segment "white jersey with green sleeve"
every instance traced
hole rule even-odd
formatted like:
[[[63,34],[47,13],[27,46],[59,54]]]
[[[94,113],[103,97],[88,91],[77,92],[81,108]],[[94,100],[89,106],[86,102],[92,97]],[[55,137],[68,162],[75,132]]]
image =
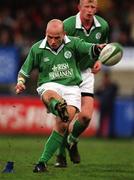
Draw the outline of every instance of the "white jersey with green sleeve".
[[[57,51],[52,50],[49,46],[46,38],[36,43],[32,46],[28,55],[26,59],[19,72],[19,74],[25,76],[25,77],[29,77],[31,72],[34,68],[37,68],[39,72],[38,79],[38,86],[42,85],[44,83],[50,82],[54,82],[65,85],[78,85],[80,84],[82,80],[79,66],[78,64],[81,58],[77,58],[80,57],[88,56],[88,61],[93,61],[93,57],[94,53],[93,49],[94,45],[90,43],[87,43],[79,38],[67,36],[65,36],[64,41]]]
[[[93,18],[93,24],[89,31],[86,30],[82,25],[80,18],[80,13],[76,14],[78,15],[72,16],[64,20],[64,28],[67,35],[71,36],[78,37],[86,41],[86,42],[98,44],[106,43],[108,41],[109,29],[108,23],[102,18],[99,16],[95,15]],[[81,60],[80,66],[81,70],[87,69],[89,66],[89,61],[86,61],[86,59],[84,64]]]

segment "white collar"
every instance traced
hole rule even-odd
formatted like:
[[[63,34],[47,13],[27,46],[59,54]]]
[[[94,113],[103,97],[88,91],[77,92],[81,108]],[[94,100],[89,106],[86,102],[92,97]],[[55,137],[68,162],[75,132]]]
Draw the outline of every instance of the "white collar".
[[[43,49],[46,48],[47,38],[45,37],[42,41],[39,47],[39,48]],[[69,43],[71,41],[66,34],[64,37],[64,40],[65,44]]]
[[[77,13],[76,18],[76,23],[75,28],[78,29],[82,29],[82,25],[80,17],[80,13],[81,12]],[[101,27],[101,25],[95,16],[93,16],[94,23],[95,27]]]

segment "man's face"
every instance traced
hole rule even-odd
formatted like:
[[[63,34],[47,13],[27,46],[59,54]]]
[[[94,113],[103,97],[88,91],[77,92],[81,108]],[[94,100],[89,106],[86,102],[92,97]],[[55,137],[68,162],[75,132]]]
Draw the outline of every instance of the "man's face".
[[[80,15],[82,19],[87,20],[87,21],[92,19],[94,14],[96,13],[97,9],[97,1],[95,0],[82,0],[79,6]]]
[[[50,29],[46,32],[47,40],[47,41],[49,45],[51,48],[52,49],[57,50],[59,48],[63,41],[65,33],[64,35],[64,33],[62,29]]]

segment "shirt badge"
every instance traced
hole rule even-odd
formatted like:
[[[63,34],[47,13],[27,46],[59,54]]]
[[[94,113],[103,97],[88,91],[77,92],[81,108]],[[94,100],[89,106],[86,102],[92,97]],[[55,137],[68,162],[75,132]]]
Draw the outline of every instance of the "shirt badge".
[[[47,57],[46,56],[43,60],[43,62],[47,62],[51,60]]]
[[[66,51],[64,54],[64,56],[66,59],[70,59],[72,57],[72,53],[70,51]]]
[[[96,39],[100,39],[101,37],[101,33],[99,31],[96,35]]]

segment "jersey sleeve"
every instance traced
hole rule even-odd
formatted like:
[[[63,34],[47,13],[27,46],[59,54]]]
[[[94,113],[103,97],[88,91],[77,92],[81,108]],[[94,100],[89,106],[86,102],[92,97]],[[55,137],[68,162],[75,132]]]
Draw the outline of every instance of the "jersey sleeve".
[[[77,38],[76,39],[76,52],[77,56],[76,58],[80,66],[80,69],[83,70],[93,66],[96,60],[97,59],[95,54],[94,53],[94,48],[95,44],[85,42],[84,40]]]
[[[75,37],[75,46],[78,56],[83,57],[83,56],[87,56],[88,55],[90,59],[93,59],[93,48],[94,44],[85,42],[83,39],[78,39],[80,38]]]
[[[34,67],[34,58],[35,60],[34,55],[33,48],[31,48],[27,57],[19,72],[19,74],[21,74],[27,78],[31,75],[30,74]]]

